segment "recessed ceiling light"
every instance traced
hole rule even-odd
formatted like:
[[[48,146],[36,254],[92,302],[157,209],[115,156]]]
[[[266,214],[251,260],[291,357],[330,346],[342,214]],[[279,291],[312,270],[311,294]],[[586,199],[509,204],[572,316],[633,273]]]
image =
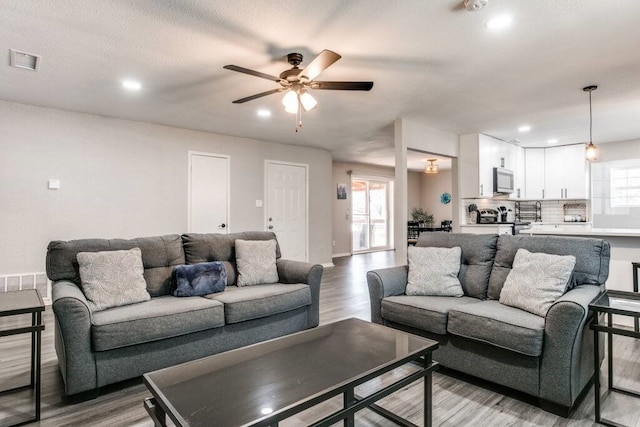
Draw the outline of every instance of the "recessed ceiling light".
[[[550,139],[546,142],[551,145],[553,144],[557,144],[558,143],[558,139],[552,138],[554,139]]]
[[[486,27],[489,29],[502,29],[510,26],[512,22],[512,20],[511,16],[507,15],[502,15],[492,19],[486,23]]]
[[[133,80],[123,80],[122,82],[122,86],[126,89],[134,91],[142,89],[141,88],[141,83]]]
[[[531,130],[531,126],[527,125],[523,125],[518,128],[519,133],[520,132],[527,132]]]
[[[270,117],[272,114],[270,110],[262,109],[261,109],[257,111],[257,115],[260,117]]]

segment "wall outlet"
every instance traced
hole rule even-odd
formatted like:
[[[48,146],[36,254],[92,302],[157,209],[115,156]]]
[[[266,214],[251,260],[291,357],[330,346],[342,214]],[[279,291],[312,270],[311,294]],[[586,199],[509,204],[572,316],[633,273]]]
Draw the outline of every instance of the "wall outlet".
[[[48,189],[56,189],[54,190],[60,189],[60,181],[57,179],[49,179],[48,182]]]
[[[261,200],[256,200],[255,205],[255,206],[259,208],[262,207],[263,207],[263,201]]]

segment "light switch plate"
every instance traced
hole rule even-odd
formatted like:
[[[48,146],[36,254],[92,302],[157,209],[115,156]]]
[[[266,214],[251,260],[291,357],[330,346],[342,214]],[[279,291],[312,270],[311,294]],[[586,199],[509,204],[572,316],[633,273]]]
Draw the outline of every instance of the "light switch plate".
[[[263,207],[263,201],[261,200],[256,200],[255,206],[259,208],[262,207]]]
[[[48,189],[56,189],[54,190],[60,189],[60,181],[57,179],[49,179],[48,182]]]

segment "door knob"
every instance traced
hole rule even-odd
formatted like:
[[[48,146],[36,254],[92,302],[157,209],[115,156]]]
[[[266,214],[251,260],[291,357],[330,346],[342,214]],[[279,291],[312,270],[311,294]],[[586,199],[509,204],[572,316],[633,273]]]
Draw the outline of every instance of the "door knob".
[[[272,217],[270,217],[269,216],[268,221],[272,221]]]
[[[274,228],[273,225],[269,225],[268,228],[269,230],[270,228],[270,230]]]
[[[224,229],[226,226],[225,222],[224,224],[223,222],[219,227]]]

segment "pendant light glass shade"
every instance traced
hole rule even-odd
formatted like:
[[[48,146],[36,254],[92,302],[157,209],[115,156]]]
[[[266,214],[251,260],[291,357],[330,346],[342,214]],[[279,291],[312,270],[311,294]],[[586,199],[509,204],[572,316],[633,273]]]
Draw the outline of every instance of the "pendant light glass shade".
[[[588,161],[593,161],[597,160],[598,156],[598,148],[592,141],[592,111],[591,92],[597,89],[597,86],[593,85],[582,88],[584,89],[582,90],[589,93],[589,107],[590,129],[589,144],[587,145],[585,154]]]

